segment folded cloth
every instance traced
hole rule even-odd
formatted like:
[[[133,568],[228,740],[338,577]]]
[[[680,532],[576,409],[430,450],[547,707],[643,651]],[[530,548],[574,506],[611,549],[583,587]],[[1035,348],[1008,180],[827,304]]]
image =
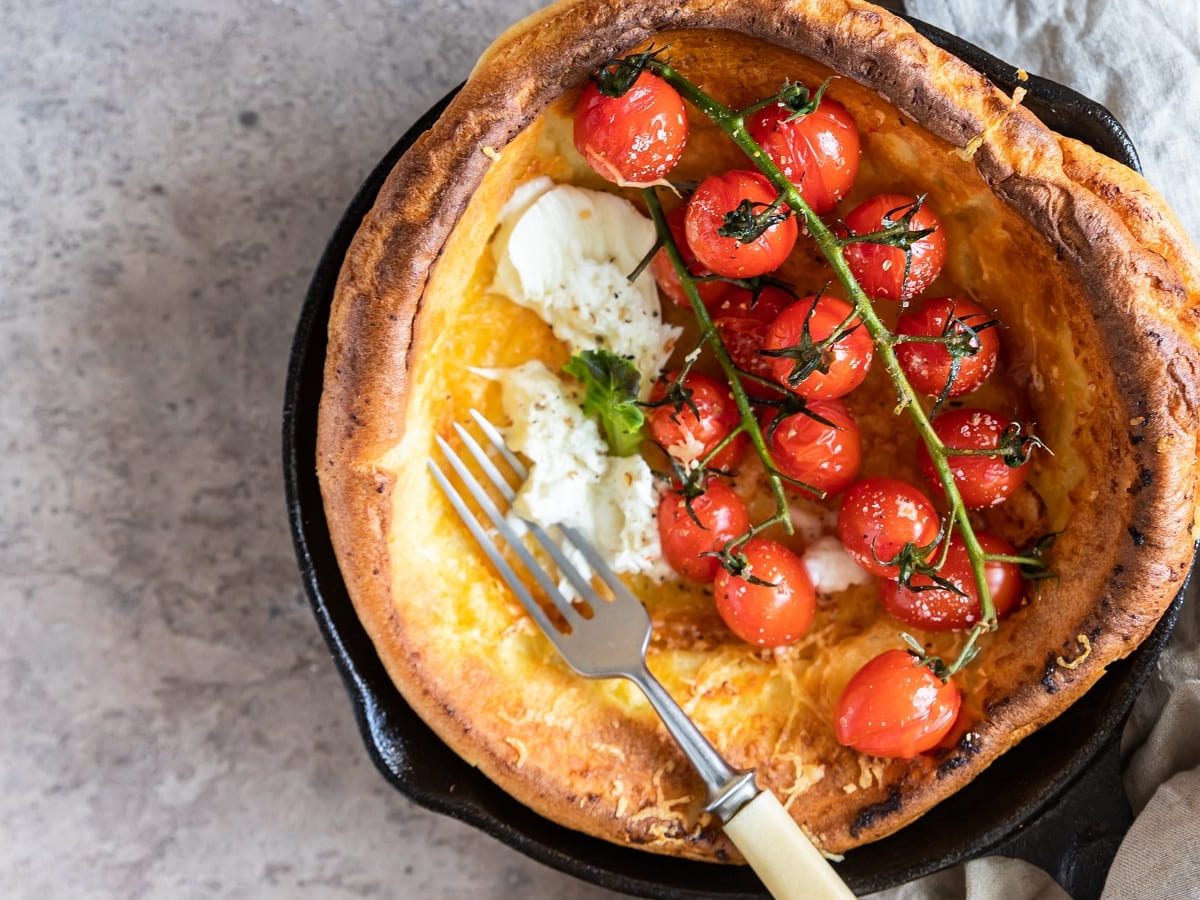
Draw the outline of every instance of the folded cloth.
[[[1191,176],[1200,162],[1200,146],[1195,137],[1200,120],[1200,4],[1194,0],[906,0],[909,14],[956,34],[1012,64],[1068,86],[1108,107],[1128,130],[1140,155],[1146,177],[1168,200],[1194,241],[1200,238],[1200,181]]]
[[[1010,63],[1069,86],[1108,107],[1125,126],[1139,152],[1146,176],[1169,201],[1194,241],[1200,236],[1200,180],[1191,175],[1200,167],[1200,144],[1196,136],[1200,106],[1200,3],[1195,0],[907,0],[910,14],[969,40]],[[1190,597],[1155,674],[1135,706],[1122,741],[1125,787],[1137,819],[1120,848],[1108,878],[1102,900],[1177,900],[1200,897],[1200,603]],[[874,896],[872,900],[917,900],[966,897],[972,900],[1057,900],[1067,896],[1046,873],[1022,861],[994,857],[980,860]]]

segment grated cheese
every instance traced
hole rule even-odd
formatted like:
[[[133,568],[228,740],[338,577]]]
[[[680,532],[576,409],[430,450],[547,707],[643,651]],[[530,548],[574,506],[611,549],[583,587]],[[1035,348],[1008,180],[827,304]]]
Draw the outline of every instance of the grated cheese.
[[[958,156],[965,161],[971,161],[982,145],[984,140],[983,135],[977,135],[969,140],[963,148],[956,148],[953,152]]]
[[[514,764],[516,768],[521,768],[526,760],[528,752],[526,745],[518,739],[513,737],[505,737],[504,741],[516,751],[517,755]]]
[[[1077,642],[1082,649],[1080,654],[1070,661],[1065,660],[1063,656],[1058,656],[1056,659],[1057,664],[1063,668],[1070,670],[1074,670],[1080,665],[1090,656],[1091,650],[1091,642],[1087,635],[1083,634],[1077,634]]]

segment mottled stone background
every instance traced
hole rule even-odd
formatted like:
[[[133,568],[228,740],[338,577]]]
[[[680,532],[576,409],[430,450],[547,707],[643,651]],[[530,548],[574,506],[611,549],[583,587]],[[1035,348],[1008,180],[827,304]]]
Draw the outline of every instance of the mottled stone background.
[[[366,896],[505,898],[601,896],[466,827],[413,806],[382,781],[362,749],[345,695],[302,594],[286,526],[279,445],[282,392],[289,345],[308,278],[341,211],[366,172],[415,118],[456,83],[496,32],[539,2],[269,2],[218,0],[32,3],[0,1],[0,436],[0,711],[0,893],[7,897]]]
[[[308,277],[338,216],[364,174],[415,118],[461,78],[489,39],[540,0],[355,0],[128,0],[124,3],[0,1],[0,592],[0,893],[7,897],[263,897],[596,898],[610,896],[545,869],[469,828],[411,805],[377,776],[361,746],[346,698],[302,595],[286,528],[279,456],[280,409],[288,348]]]

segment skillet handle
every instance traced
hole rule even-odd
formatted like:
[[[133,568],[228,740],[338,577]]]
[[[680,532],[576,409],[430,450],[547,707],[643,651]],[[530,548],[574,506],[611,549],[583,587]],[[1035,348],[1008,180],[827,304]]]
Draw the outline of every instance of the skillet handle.
[[[763,790],[724,824],[724,830],[775,900],[853,900],[854,895],[770,790]]]
[[[1041,813],[1033,823],[1002,842],[994,852],[1000,855],[1019,858],[1038,866],[1051,875],[1074,900],[1098,900],[1103,890],[1108,871],[1119,846],[1133,821],[1132,813],[1121,782],[1119,740],[1122,729],[1118,728],[1107,746],[1094,761],[1063,794],[1056,803]]]

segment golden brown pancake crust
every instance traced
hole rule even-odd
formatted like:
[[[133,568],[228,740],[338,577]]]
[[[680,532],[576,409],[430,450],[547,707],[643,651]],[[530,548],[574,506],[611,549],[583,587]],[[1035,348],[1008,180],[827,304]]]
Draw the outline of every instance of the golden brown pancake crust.
[[[996,658],[986,708],[970,739],[937,759],[889,764],[852,795],[821,781],[792,809],[827,850],[843,850],[893,832],[972,779],[1004,751],[1082,696],[1111,662],[1127,655],[1148,635],[1178,589],[1191,559],[1196,476],[1197,392],[1196,310],[1200,263],[1164,202],[1135,173],[1051,131],[967,65],[929,43],[903,21],[870,4],[843,0],[783,3],[773,0],[581,0],[558,3],[500,37],[438,122],[398,162],[348,251],[333,305],[318,437],[318,466],[330,532],[351,597],[389,672],[408,701],[454,749],[525,804],[563,824],[615,841],[702,859],[736,857],[710,821],[695,822],[696,802],[662,808],[661,801],[696,788],[653,723],[603,709],[578,711],[581,740],[598,740],[618,751],[567,764],[565,773],[524,761],[530,744],[554,738],[542,725],[508,721],[503,730],[469,699],[487,693],[489,673],[465,660],[441,660],[419,631],[422,612],[402,584],[419,593],[428,584],[423,573],[393,570],[406,551],[389,546],[402,472],[396,456],[411,418],[414,328],[430,272],[492,163],[490,150],[502,150],[555,100],[582,82],[601,62],[670,29],[726,29],[795,51],[878,93],[923,129],[957,148],[974,147],[973,162],[987,186],[1049,243],[1066,280],[1082,294],[1095,324],[1083,329],[1111,369],[1097,396],[1111,393],[1113,410],[1088,446],[1097,496],[1073,501],[1096,514],[1074,523],[1055,559],[1062,576],[1053,601],[1023,609],[1020,628],[1004,628],[987,650]],[[1073,669],[1057,663],[1080,656],[1079,634],[1090,640],[1091,652]],[[626,800],[593,787],[622,777]]]

